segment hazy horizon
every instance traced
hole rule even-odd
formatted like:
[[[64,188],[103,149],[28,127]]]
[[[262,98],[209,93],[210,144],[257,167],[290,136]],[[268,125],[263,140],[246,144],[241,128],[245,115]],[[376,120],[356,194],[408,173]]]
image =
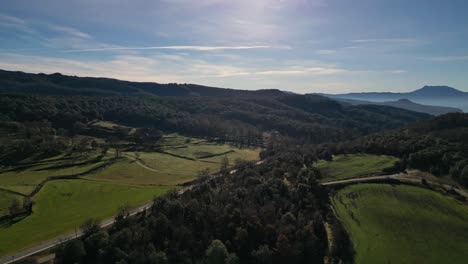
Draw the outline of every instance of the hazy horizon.
[[[468,6],[465,1],[451,1],[450,5],[435,0],[425,1],[383,1],[367,0],[357,1],[289,0],[230,1],[214,0],[174,0],[100,1],[84,0],[72,2],[55,0],[33,1],[0,2],[0,31],[2,35],[0,45],[0,69],[29,72],[60,73],[70,75],[117,78],[131,81],[169,83],[192,83],[209,86],[249,90],[276,89],[300,93],[401,92],[413,91],[427,85],[445,85],[467,92],[466,73],[468,69],[468,47],[464,44],[468,38],[468,18],[464,13]]]

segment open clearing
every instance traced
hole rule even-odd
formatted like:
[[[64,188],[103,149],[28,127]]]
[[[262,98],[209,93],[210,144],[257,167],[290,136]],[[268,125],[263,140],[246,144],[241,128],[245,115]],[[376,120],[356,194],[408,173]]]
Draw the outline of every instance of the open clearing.
[[[2,167],[0,171],[0,188],[2,188],[18,192],[27,195],[34,189],[37,184],[49,177],[56,176],[73,175],[83,173],[98,167],[109,161],[110,156],[107,156],[101,159],[98,159],[98,153],[89,153],[88,155],[65,157],[61,155],[50,159],[35,161],[25,161],[20,163],[14,167]]]
[[[33,199],[36,204],[33,208],[33,214],[23,219],[15,219],[19,221],[8,221],[0,222],[0,256],[17,251],[67,232],[73,232],[74,228],[81,226],[88,218],[104,219],[115,215],[119,209],[125,206],[132,207],[136,207],[174,188],[175,187],[137,187],[81,180],[60,180],[47,183],[44,187]]]
[[[392,166],[398,159],[395,157],[381,155],[359,154],[354,154],[350,155],[342,155],[334,156],[333,161],[319,160],[314,166],[320,170],[324,179],[329,180],[342,179],[356,177],[362,177],[374,175],[381,173],[384,169]]]
[[[418,187],[399,185],[394,186],[387,184],[360,184],[347,187],[338,192],[332,199],[336,212],[350,234],[356,253],[356,263],[465,263],[468,258],[468,206],[453,198],[445,196],[439,193]]]
[[[127,159],[122,159],[106,168],[105,170],[100,170],[82,177],[88,179],[124,184],[137,185],[174,185],[197,178],[197,173],[203,169],[209,168],[214,172],[219,166],[218,164],[206,163],[198,161],[194,161],[183,159],[160,153],[141,153],[140,158],[143,165],[151,169],[151,170],[139,165],[135,160]],[[134,156],[134,153],[125,153],[130,156]]]
[[[101,156],[101,149],[91,150],[81,154],[61,155],[45,159],[30,158],[10,167],[0,167],[0,188],[26,195],[31,194],[38,184],[51,177],[60,176],[72,176],[78,178],[48,181],[32,199],[35,203],[33,207],[33,213],[27,217],[0,221],[0,256],[15,252],[71,231],[83,224],[89,218],[101,219],[111,217],[123,206],[136,207],[176,187],[176,185],[195,179],[200,171],[207,169],[214,173],[220,169],[223,157],[227,156],[232,166],[237,158],[248,160],[258,160],[260,149],[241,149],[228,145],[211,143],[206,140],[191,138],[173,134],[162,136],[161,145],[163,150],[182,157],[160,152],[123,152],[121,158],[115,159],[115,151],[110,149],[105,156]],[[13,199],[23,200],[21,196],[0,190],[0,216],[5,215]],[[114,128],[115,124],[103,122],[95,125]]]

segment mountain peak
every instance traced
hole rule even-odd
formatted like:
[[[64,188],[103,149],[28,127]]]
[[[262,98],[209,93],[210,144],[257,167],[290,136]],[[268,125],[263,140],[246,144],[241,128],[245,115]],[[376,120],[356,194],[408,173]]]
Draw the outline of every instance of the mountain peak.
[[[413,94],[425,96],[451,96],[455,95],[464,94],[464,92],[448,86],[425,86],[420,89],[419,89],[412,92],[410,93]]]
[[[406,99],[402,98],[404,99],[400,99],[396,102],[405,103],[415,103],[411,101],[412,100]]]

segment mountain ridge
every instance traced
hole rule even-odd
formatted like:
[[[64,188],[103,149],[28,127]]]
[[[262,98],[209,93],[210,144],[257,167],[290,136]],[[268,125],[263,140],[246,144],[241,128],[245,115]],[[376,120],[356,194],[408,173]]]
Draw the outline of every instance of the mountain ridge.
[[[380,103],[392,101],[397,101],[401,99],[407,99],[415,103],[432,106],[436,106],[456,108],[460,109],[466,112],[468,111],[468,93],[448,86],[425,86],[421,88],[410,92],[368,92],[356,93],[334,94],[317,93],[316,95],[320,95],[328,97],[332,99],[347,99],[363,101],[368,101],[376,103]]]
[[[0,93],[14,93],[31,94],[54,95],[98,95],[102,96],[111,95],[146,95],[169,96],[221,96],[225,97],[254,96],[279,96],[286,94],[278,89],[244,90],[206,86],[195,84],[184,84],[170,83],[164,84],[153,82],[137,82],[101,77],[83,77],[64,75],[60,73],[47,74],[41,73],[36,74],[17,71],[8,71],[0,69]]]
[[[375,102],[359,100],[347,99],[335,98],[333,99],[342,103],[354,105],[373,105],[390,106],[394,107],[408,110],[418,112],[430,114],[435,116],[442,115],[449,113],[458,113],[463,112],[461,109],[457,108],[438,106],[427,105],[419,104],[407,99],[401,99],[394,101],[379,102]]]

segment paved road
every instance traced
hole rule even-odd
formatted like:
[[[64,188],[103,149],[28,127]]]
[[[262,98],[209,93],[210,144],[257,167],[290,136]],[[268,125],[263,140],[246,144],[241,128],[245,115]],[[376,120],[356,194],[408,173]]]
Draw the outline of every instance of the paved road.
[[[59,245],[70,240],[74,239],[83,235],[83,231],[79,230],[75,233],[75,232],[60,236],[60,237],[44,242],[39,245],[30,248],[12,255],[0,258],[0,264],[8,264],[25,258],[44,251]],[[135,215],[148,209],[153,205],[153,202],[149,202],[141,206],[130,211],[131,216]],[[101,227],[105,228],[110,226],[116,222],[114,217],[105,220],[101,222]],[[190,186],[177,191],[178,195],[180,195],[187,191],[192,189],[194,186]]]
[[[351,184],[356,183],[362,183],[375,181],[393,179],[399,180],[399,176],[402,176],[399,174],[392,174],[394,175],[374,176],[362,178],[356,178],[340,180],[325,182],[319,183],[323,186],[334,186]]]

